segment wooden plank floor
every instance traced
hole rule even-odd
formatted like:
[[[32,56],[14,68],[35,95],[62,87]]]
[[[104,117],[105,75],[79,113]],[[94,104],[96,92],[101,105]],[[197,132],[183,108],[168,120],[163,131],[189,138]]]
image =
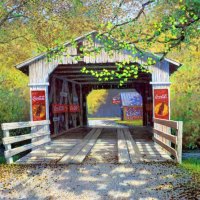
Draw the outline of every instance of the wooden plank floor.
[[[130,163],[137,163],[143,161],[149,162],[154,161],[160,162],[161,161],[171,160],[170,156],[151,140],[152,135],[150,131],[145,127],[135,127],[130,129],[126,128],[83,128],[79,128],[75,130],[68,132],[64,135],[58,137],[54,139],[48,144],[33,151],[22,158],[15,163],[24,164],[66,164],[75,163],[73,164],[86,163],[123,163],[121,164]]]
[[[118,155],[117,142],[117,129],[111,128],[104,128],[101,133],[101,134],[97,140],[96,143],[86,157],[84,161],[84,163],[90,164],[103,163],[110,163],[114,164],[118,162],[118,158],[117,153]]]
[[[54,164],[61,160],[64,156],[70,152],[75,146],[83,141],[83,140],[91,130],[90,128],[80,128],[75,130],[68,132],[64,135],[58,137],[54,139],[48,144],[35,150],[18,160],[16,163],[23,164]]]

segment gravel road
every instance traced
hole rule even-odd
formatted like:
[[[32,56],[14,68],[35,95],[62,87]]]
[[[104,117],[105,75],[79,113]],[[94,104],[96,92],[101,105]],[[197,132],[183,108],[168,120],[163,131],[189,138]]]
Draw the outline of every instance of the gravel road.
[[[188,190],[185,185],[191,182],[191,177],[184,171],[171,164],[151,163],[140,163],[136,164],[121,165],[113,164],[87,164],[79,165],[57,166],[24,166],[24,170],[13,171],[9,181],[4,176],[0,183],[0,199],[28,199],[33,200],[37,199],[54,200],[60,199],[71,200],[97,200],[118,199],[123,200],[127,199],[138,200],[147,200],[154,199],[158,200],[173,199],[200,199],[200,191],[195,193]],[[1,167],[0,170],[4,170]]]

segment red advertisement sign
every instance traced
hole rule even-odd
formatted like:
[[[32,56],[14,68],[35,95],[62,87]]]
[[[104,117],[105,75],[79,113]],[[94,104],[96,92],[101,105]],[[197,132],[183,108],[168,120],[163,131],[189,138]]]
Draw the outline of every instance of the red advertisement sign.
[[[55,113],[61,113],[68,112],[68,105],[64,104],[53,104],[52,107],[52,112]]]
[[[112,104],[120,104],[121,103],[121,99],[120,95],[116,95],[118,96],[113,97],[112,102]]]
[[[135,106],[129,107],[131,106],[127,107],[129,106],[125,107],[124,108],[124,120],[131,120],[142,119],[143,117],[143,108],[140,106]]]
[[[80,112],[80,106],[77,104],[73,104],[69,105],[69,111],[73,113],[78,112]]]
[[[154,114],[155,118],[163,119],[167,119],[168,121],[169,117],[169,104],[168,89],[154,89]]]
[[[45,95],[45,91],[31,91],[32,105],[32,113],[33,121],[47,120],[46,119],[46,108]]]

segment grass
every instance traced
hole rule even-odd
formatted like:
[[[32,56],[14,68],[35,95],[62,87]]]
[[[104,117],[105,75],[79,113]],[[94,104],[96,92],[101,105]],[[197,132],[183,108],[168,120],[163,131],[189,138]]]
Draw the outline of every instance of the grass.
[[[123,120],[125,121],[120,120],[116,120],[116,123],[119,124],[130,126],[142,126],[143,125],[143,121],[141,120],[135,120],[129,121]]]
[[[98,117],[100,118],[88,118],[88,120],[119,120],[121,118],[117,117],[109,117],[111,118],[107,117],[101,117],[103,118]]]
[[[3,155],[0,155],[0,164],[5,164],[6,162],[6,161]]]
[[[195,158],[191,158],[189,159],[184,159],[182,163],[181,167],[189,171],[193,176],[196,182],[198,182],[200,185],[200,159]]]
[[[184,159],[182,165],[183,168],[187,169],[192,172],[197,173],[199,173],[200,175],[200,159],[195,158],[191,158],[189,159]]]
[[[4,156],[2,155],[0,155],[0,164],[6,164],[6,160]],[[14,162],[22,157],[19,155],[15,155],[14,157],[13,155],[13,160]]]

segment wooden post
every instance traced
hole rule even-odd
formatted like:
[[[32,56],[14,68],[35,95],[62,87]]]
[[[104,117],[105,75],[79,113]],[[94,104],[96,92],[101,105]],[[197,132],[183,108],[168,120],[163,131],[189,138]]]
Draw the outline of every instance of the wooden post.
[[[83,126],[83,98],[82,91],[82,87],[80,84],[80,126]]]
[[[66,80],[65,85],[65,90],[63,91],[65,91],[67,95],[64,99],[64,104],[68,105],[66,104],[68,104],[68,99],[69,93],[66,92],[68,92],[67,87],[68,89],[68,83]],[[65,127],[67,131],[69,129],[69,125],[68,121],[69,119],[68,112],[65,112]]]
[[[10,130],[5,130],[3,131],[4,137],[9,137],[10,136],[9,131]],[[9,164],[13,163],[13,159],[11,156],[10,158],[6,158],[6,162]],[[6,144],[5,146],[5,150],[11,150],[11,144]]]
[[[53,96],[53,103],[56,104],[57,103],[56,100],[57,100],[56,97],[56,79],[54,76],[52,82]],[[53,120],[54,125],[54,134],[57,134],[58,132],[58,125],[57,121],[55,121]],[[55,118],[57,117],[57,114],[54,113],[53,115],[53,119]]]
[[[75,103],[74,100],[76,97],[78,100],[78,95],[77,95],[75,83],[72,83],[72,93],[73,105]],[[77,113],[72,113],[73,127],[77,127]]]
[[[177,143],[178,141],[177,146],[177,152],[178,160],[177,160],[180,165],[182,162],[182,144],[183,130],[183,122],[182,121],[178,121],[178,125],[177,138]]]

